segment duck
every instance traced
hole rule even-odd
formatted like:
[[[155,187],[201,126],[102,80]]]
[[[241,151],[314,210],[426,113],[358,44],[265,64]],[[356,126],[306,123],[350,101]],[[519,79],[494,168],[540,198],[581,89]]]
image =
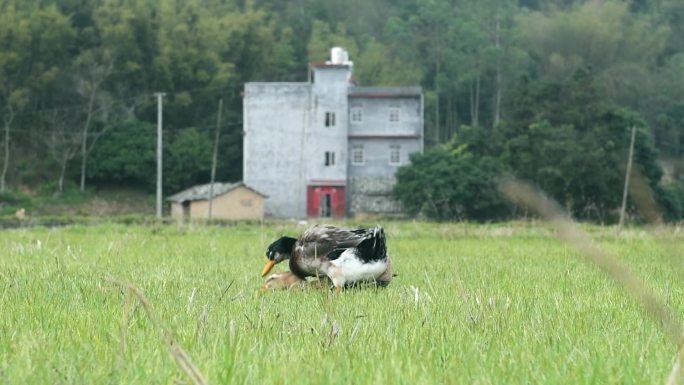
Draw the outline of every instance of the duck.
[[[321,275],[321,267],[328,253],[336,249],[354,247],[361,243],[368,235],[372,229],[347,229],[329,225],[314,225],[306,230],[297,238],[283,236],[269,245],[266,252],[267,261],[260,275],[266,276],[275,265],[288,259],[291,272],[302,278]]]
[[[320,277],[320,279],[316,281],[309,281],[296,275],[290,271],[283,271],[285,272],[274,273],[270,275],[265,279],[264,284],[260,287],[259,292],[264,293],[273,290],[289,290],[309,288],[322,289],[327,286],[329,286],[330,280],[325,276]]]
[[[262,293],[267,291],[272,290],[282,289],[287,290],[299,287],[301,287],[306,283],[305,279],[301,278],[289,271],[284,272],[276,273],[270,275],[265,281],[260,290]]]
[[[266,276],[275,265],[285,260],[289,260],[290,272],[300,278],[305,279],[310,276],[327,276],[338,293],[344,287],[358,283],[372,281],[383,287],[388,285],[394,276],[392,268],[391,260],[387,253],[385,232],[381,226],[363,229],[346,229],[330,225],[316,225],[306,230],[299,238],[283,236],[269,245],[266,252],[267,262],[262,271],[262,276]]]

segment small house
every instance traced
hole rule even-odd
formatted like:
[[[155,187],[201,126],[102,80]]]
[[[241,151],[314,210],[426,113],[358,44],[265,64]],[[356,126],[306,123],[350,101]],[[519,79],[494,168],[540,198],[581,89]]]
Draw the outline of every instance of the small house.
[[[264,215],[264,204],[267,196],[241,182],[236,183],[213,183],[213,192],[210,184],[198,185],[185,190],[171,196],[167,200],[171,202],[171,216],[175,218],[205,219],[209,218],[210,196],[213,197],[211,207],[212,212],[211,219],[243,220],[261,220]]]

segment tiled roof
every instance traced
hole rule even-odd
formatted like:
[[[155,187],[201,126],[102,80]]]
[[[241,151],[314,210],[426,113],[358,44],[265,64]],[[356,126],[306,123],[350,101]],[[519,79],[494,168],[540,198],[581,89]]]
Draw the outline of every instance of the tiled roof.
[[[170,201],[181,203],[185,201],[208,200],[210,196],[210,184],[197,185],[166,198]],[[266,195],[246,185],[242,182],[238,182],[234,183],[214,183],[213,192],[213,198],[224,194],[238,187],[242,186],[264,197],[268,197]]]

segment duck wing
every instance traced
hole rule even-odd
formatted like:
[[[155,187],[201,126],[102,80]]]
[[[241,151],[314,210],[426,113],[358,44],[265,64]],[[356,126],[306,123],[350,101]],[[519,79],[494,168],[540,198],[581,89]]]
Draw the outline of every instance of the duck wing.
[[[369,237],[365,239],[357,246],[361,260],[365,262],[370,262],[382,260],[387,258],[386,240],[384,231],[382,227],[377,227],[372,229],[372,233]]]
[[[345,229],[329,225],[316,225],[304,232],[300,237],[295,247],[302,258],[318,258],[326,256],[336,249],[344,249],[357,246],[370,235],[373,229]]]
[[[386,241],[384,231],[382,227],[375,227],[377,228],[367,230],[369,231],[362,240],[357,245],[346,248],[341,247],[337,247],[327,254],[327,258],[330,260],[335,260],[341,256],[343,252],[347,251],[349,249],[357,259],[364,263],[367,263],[384,260],[388,258],[387,254]]]

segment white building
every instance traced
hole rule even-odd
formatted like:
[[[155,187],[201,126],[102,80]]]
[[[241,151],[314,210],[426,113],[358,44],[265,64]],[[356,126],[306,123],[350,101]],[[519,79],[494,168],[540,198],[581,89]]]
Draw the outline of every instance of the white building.
[[[409,154],[423,151],[423,98],[421,87],[357,87],[351,81],[353,65],[343,49],[337,47],[332,50],[332,60],[324,63],[310,63],[309,82],[291,83],[254,82],[245,84],[244,97],[244,152],[243,181],[269,196],[266,202],[266,215],[284,218],[325,217],[341,217],[365,214],[396,215],[402,210],[390,197],[397,168],[409,162]]]

